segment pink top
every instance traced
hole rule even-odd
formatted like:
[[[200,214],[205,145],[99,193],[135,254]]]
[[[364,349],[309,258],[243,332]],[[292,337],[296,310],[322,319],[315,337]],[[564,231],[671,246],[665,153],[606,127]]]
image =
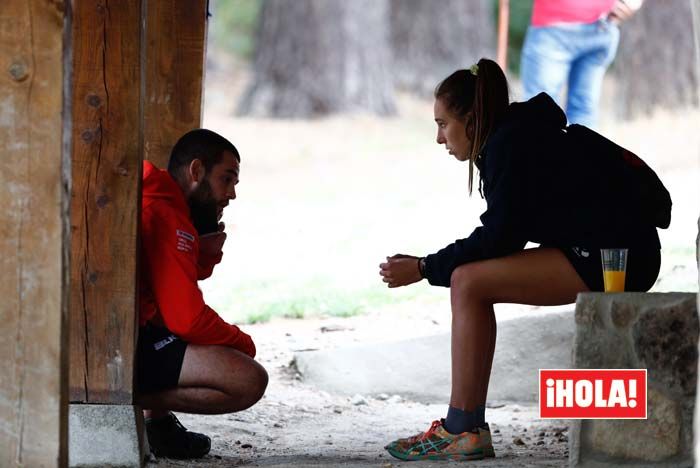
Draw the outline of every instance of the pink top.
[[[560,23],[593,23],[609,12],[612,8],[616,0],[534,0],[531,24],[534,26],[549,26]]]

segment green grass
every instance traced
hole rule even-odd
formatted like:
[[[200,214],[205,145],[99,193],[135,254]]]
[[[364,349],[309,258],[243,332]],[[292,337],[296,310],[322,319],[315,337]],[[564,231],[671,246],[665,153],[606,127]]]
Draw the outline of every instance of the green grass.
[[[263,281],[245,283],[229,291],[226,296],[217,301],[219,306],[217,311],[228,320],[235,323],[265,323],[274,318],[284,318],[301,319],[313,317],[350,317],[364,314],[373,309],[404,302],[417,300],[426,301],[426,287],[415,286],[411,288],[389,289],[382,285],[359,287],[357,285],[347,288],[327,280],[317,278],[293,282],[288,279],[283,282]]]
[[[212,17],[210,23],[210,37],[213,43],[228,52],[246,59],[250,59],[254,50],[255,33],[262,4],[262,0],[218,0],[210,10]]]

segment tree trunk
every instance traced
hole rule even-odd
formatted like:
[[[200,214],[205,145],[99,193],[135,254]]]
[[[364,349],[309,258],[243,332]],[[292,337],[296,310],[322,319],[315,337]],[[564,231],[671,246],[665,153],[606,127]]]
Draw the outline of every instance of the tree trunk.
[[[619,113],[622,118],[633,118],[638,115],[651,113],[656,107],[676,108],[698,105],[698,71],[695,61],[694,39],[691,6],[688,0],[645,1],[639,12],[621,26],[621,38],[617,57],[612,72],[618,78]]]
[[[395,111],[388,29],[388,0],[266,0],[263,5],[256,46],[253,80],[239,105],[238,114],[290,118],[307,118],[341,112],[364,111],[381,115],[392,115]]]
[[[391,0],[391,38],[395,70],[395,83],[398,87],[423,95],[431,95],[437,83],[459,68],[467,68],[484,56],[495,58],[495,28],[491,2],[487,0],[440,0],[440,3],[421,0]]]

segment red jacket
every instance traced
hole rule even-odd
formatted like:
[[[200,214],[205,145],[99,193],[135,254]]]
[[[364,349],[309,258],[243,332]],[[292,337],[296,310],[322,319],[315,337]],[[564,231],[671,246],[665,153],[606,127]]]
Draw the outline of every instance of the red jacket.
[[[250,337],[234,325],[228,324],[212,309],[206,305],[196,281],[208,277],[221,258],[221,254],[200,259],[199,237],[191,221],[188,206],[181,188],[167,171],[161,170],[148,161],[143,162],[141,246],[140,308],[139,322],[142,327],[148,322],[163,326],[188,343],[203,345],[225,345],[233,347],[253,357],[255,353],[255,347]]]

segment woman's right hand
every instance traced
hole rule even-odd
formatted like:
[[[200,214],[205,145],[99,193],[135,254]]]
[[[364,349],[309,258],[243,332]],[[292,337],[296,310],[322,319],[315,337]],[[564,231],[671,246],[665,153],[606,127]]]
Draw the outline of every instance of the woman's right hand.
[[[383,282],[387,283],[389,288],[404,286],[418,282],[422,279],[419,268],[419,257],[402,254],[397,254],[386,258],[386,262],[380,264],[380,273]]]

